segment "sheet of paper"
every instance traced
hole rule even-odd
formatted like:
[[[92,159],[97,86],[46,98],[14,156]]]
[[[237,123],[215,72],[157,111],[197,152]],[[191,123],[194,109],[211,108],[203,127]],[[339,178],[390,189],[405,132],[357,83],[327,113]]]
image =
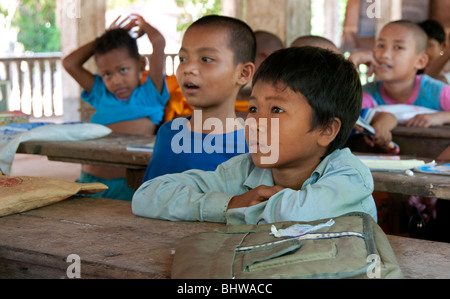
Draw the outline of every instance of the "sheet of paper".
[[[395,159],[389,159],[359,158],[363,163],[373,171],[403,171],[426,165],[425,161],[416,159],[401,160]]]

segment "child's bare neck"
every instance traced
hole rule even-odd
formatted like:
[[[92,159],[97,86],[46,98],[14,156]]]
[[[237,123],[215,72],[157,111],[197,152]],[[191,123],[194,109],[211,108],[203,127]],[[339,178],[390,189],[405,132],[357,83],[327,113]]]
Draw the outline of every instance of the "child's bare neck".
[[[383,87],[386,94],[388,96],[392,99],[400,103],[405,103],[412,95],[414,91],[416,80],[415,76],[407,80],[401,81],[383,82]]]
[[[306,180],[308,180],[313,172],[321,162],[320,158],[318,158],[303,162],[301,166],[293,167],[273,168],[272,173],[275,185],[277,185],[295,190],[301,190],[302,187]]]

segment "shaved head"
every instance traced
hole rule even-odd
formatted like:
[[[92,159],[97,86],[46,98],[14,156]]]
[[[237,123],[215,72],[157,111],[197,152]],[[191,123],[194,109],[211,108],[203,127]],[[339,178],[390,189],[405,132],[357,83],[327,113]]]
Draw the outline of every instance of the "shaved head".
[[[410,21],[404,20],[400,20],[398,21],[394,21],[389,23],[384,27],[393,26],[401,26],[405,28],[412,33],[416,46],[416,52],[419,53],[425,53],[427,49],[428,37],[425,31],[418,25],[417,24]]]
[[[331,51],[339,54],[340,52],[334,43],[328,39],[325,38],[320,36],[310,35],[305,35],[307,36],[302,36],[297,38],[297,39],[292,42],[291,47],[297,47],[310,46],[317,47],[330,50]]]

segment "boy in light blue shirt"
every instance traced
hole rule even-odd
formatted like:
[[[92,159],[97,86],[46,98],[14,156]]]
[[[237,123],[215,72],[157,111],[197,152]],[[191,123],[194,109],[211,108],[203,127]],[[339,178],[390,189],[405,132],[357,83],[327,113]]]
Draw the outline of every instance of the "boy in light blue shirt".
[[[358,74],[351,62],[327,50],[310,47],[300,47],[277,51],[264,61],[253,79],[254,84],[249,103],[246,136],[250,153],[233,158],[222,164],[214,171],[191,170],[180,174],[165,175],[146,182],[135,193],[132,203],[133,213],[139,216],[177,221],[197,221],[220,222],[230,224],[260,224],[287,221],[308,221],[336,217],[351,212],[365,212],[377,220],[376,207],[372,196],[373,188],[373,179],[369,170],[347,149],[342,149],[360,113],[362,98],[362,88]]]

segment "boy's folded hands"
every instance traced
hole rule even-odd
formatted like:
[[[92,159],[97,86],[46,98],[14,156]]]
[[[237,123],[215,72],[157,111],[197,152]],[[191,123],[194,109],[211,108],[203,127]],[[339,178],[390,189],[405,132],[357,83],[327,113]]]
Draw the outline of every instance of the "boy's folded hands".
[[[268,187],[270,186],[261,185],[241,195],[234,196],[229,203],[228,209],[233,209],[253,206],[261,203],[268,200],[272,196],[285,189],[285,188],[280,186],[276,186]]]

